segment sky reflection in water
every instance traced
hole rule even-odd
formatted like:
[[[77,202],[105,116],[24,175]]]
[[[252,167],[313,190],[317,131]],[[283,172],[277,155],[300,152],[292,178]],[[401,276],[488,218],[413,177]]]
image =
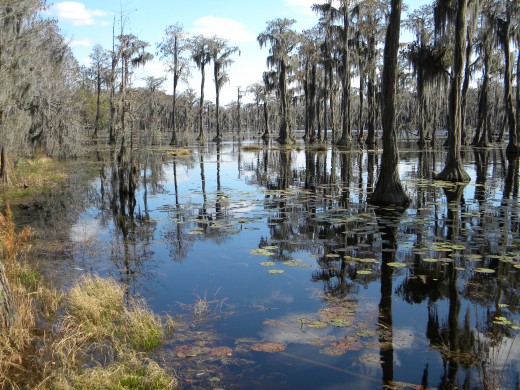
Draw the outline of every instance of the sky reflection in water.
[[[151,154],[141,159],[141,181],[133,210],[123,210],[108,173],[90,184],[96,193],[95,202],[82,213],[70,233],[77,272],[85,270],[113,276],[129,286],[129,294],[144,296],[156,311],[169,313],[182,323],[174,341],[160,354],[181,375],[184,386],[217,387],[239,386],[279,388],[380,388],[385,385],[401,388],[416,385],[450,388],[460,385],[482,386],[483,370],[476,363],[477,349],[491,347],[494,339],[495,349],[477,358],[489,358],[485,375],[506,387],[513,387],[520,367],[520,350],[515,338],[518,321],[517,271],[514,265],[520,263],[518,228],[518,162],[508,162],[500,150],[491,150],[482,155],[466,154],[466,169],[473,179],[469,185],[457,192],[427,178],[442,169],[444,155],[405,150],[401,155],[401,178],[414,203],[399,217],[377,217],[374,209],[365,204],[376,178],[380,156],[372,153],[317,153],[300,150],[285,152],[266,150],[242,152],[237,144],[223,144],[218,152],[215,144],[193,151],[189,157],[167,157]],[[201,316],[193,315],[196,301],[205,301],[209,309]],[[283,352],[258,352],[254,349],[277,346],[263,343],[281,343]],[[231,352],[221,357],[215,347],[229,346]],[[267,246],[266,254],[250,252]],[[507,362],[503,376],[492,369],[501,369]],[[447,195],[455,198],[448,208]]]

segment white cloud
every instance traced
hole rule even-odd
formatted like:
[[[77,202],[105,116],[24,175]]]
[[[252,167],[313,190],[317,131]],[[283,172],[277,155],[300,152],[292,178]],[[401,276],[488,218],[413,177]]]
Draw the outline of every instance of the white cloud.
[[[195,33],[210,37],[215,35],[235,43],[255,42],[256,37],[245,29],[244,25],[241,23],[228,18],[224,18],[211,16],[206,16],[196,20],[194,23],[196,27],[191,30]]]
[[[298,8],[298,12],[309,15],[315,15],[311,8],[312,5],[319,2],[315,0],[284,0],[285,4],[292,7]]]
[[[95,18],[96,18],[108,15],[108,12],[100,10],[89,10],[83,3],[68,1],[57,3],[51,7],[51,10],[59,19],[69,21],[75,26],[88,26],[97,24]]]
[[[73,40],[70,42],[70,46],[73,47],[88,47],[92,46],[92,42],[88,39],[83,39],[81,40]]]

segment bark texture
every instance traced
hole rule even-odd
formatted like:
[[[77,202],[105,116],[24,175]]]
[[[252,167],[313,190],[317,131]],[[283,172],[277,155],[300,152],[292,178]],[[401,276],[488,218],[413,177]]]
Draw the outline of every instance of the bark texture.
[[[402,0],[392,0],[392,6],[389,24],[386,37],[384,55],[383,82],[382,90],[384,103],[383,108],[383,152],[379,177],[374,192],[371,197],[370,202],[376,205],[382,205],[405,206],[410,203],[410,199],[403,189],[399,176],[398,166],[399,160],[396,131],[395,126],[395,104],[397,69],[397,59],[399,40]]]
[[[15,317],[15,312],[11,294],[5,272],[4,266],[0,263],[0,329],[9,329],[12,325],[14,321]]]
[[[464,169],[460,152],[462,131],[461,126],[461,96],[462,78],[464,66],[465,50],[466,20],[467,0],[458,0],[458,4],[456,20],[453,75],[451,82],[449,101],[450,125],[450,131],[448,143],[448,153],[445,168],[435,177],[436,179],[454,182],[470,182],[470,177]]]

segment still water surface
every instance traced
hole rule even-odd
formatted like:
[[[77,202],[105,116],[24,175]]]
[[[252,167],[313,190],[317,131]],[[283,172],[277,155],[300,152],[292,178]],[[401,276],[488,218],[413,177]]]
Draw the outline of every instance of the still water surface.
[[[465,166],[473,181],[464,187],[431,181],[432,173],[443,169],[444,153],[415,151],[413,145],[402,145],[400,175],[413,203],[404,213],[370,207],[366,202],[377,177],[380,155],[376,152],[316,152],[303,149],[284,151],[269,149],[248,152],[235,142],[192,149],[187,158],[149,151],[141,156],[135,198],[120,193],[117,172],[111,169],[113,158],[101,153],[84,165],[96,173],[20,212],[35,225],[47,229],[37,250],[45,273],[67,287],[84,271],[113,277],[128,286],[128,298],[144,297],[155,311],[172,315],[179,325],[174,339],[156,354],[164,365],[175,370],[184,388],[372,389],[377,388],[450,388],[515,387],[520,366],[520,349],[516,336],[519,323],[518,272],[520,265],[518,202],[518,160],[508,161],[501,149],[466,153]]]

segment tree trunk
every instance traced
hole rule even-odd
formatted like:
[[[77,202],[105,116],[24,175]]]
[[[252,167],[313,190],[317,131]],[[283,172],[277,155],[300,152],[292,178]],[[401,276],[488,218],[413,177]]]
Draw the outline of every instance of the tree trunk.
[[[406,206],[410,203],[410,199],[403,189],[399,176],[398,166],[399,160],[396,131],[395,126],[395,103],[397,72],[397,59],[399,44],[400,24],[402,0],[392,0],[391,5],[391,9],[390,20],[386,36],[384,54],[384,64],[382,80],[383,106],[383,151],[379,177],[374,191],[370,199],[370,203],[377,205],[383,205]]]
[[[328,78],[329,86],[329,100],[330,114],[331,134],[331,138],[333,142],[335,138],[335,115],[334,102],[335,94],[333,89],[334,85],[334,78],[332,72],[332,67],[333,66],[329,65],[329,74]],[[327,138],[327,131],[325,131],[325,141]]]
[[[465,63],[464,78],[462,87],[461,106],[461,145],[467,145],[466,119],[467,94],[469,87],[470,79],[471,75],[470,64],[472,52],[472,38],[471,34],[467,33],[467,41],[465,53]]]
[[[489,62],[490,58],[488,50],[486,46],[484,56],[484,72],[482,85],[480,97],[479,102],[478,122],[473,141],[472,140],[472,145],[484,147],[488,147],[488,136],[487,131],[489,130],[488,126],[489,110],[488,88],[489,82]]]
[[[219,108],[220,94],[219,87],[216,87],[216,103],[215,101],[216,107],[216,135],[213,140],[215,142],[220,142],[222,139],[220,127],[220,112]]]
[[[316,140],[316,109],[319,103],[316,100],[316,66],[314,63],[311,67],[311,80],[309,86],[308,111],[309,109],[308,121],[309,129],[309,142],[313,144]],[[318,121],[319,124],[319,118]]]
[[[173,75],[174,81],[173,85],[172,104],[172,113],[171,118],[172,124],[171,122],[172,130],[172,136],[170,141],[170,145],[175,147],[178,143],[176,131],[176,92],[178,80],[175,74]]]
[[[417,89],[419,101],[419,105],[418,116],[419,125],[418,129],[419,135],[418,145],[422,148],[426,143],[425,139],[426,107],[424,92],[424,86],[423,69],[422,65],[421,68],[417,70]]]
[[[237,132],[239,137],[240,137],[241,131],[241,105],[240,100],[242,95],[241,94],[241,90],[239,86],[237,89]]]
[[[9,173],[7,165],[7,154],[5,145],[2,145],[0,152],[0,184],[7,185],[5,184],[10,184]]]
[[[327,139],[328,117],[328,93],[327,89],[328,83],[328,76],[327,65],[324,70],[324,74],[323,95],[324,102],[323,107],[323,128],[324,132],[323,139],[325,142]]]
[[[364,72],[364,68],[363,64],[360,64],[360,79],[359,96],[360,104],[359,102],[358,125],[358,142],[362,142],[364,135],[363,111],[364,107],[364,93],[365,85]]]
[[[203,120],[204,102],[204,95],[205,73],[205,69],[203,65],[201,68],[201,89],[199,105],[199,114],[198,112],[199,120],[199,134],[197,138],[197,140],[204,140]]]
[[[448,153],[445,168],[435,178],[438,180],[442,180],[454,182],[470,182],[470,177],[463,167],[460,151],[461,147],[461,104],[460,100],[462,80],[462,75],[464,67],[466,27],[466,20],[467,0],[458,0],[457,14],[456,18],[454,59],[453,74],[451,81],[450,94],[449,98],[450,128],[448,144]]]
[[[280,109],[281,113],[279,135],[278,142],[282,144],[293,143],[292,135],[290,129],[290,114],[288,100],[286,73],[286,66],[285,62],[281,61],[280,68],[279,84],[280,86]]]
[[[367,103],[368,107],[367,130],[367,137],[364,143],[368,146],[372,146],[376,143],[375,136],[376,109],[375,88],[375,68],[373,62],[375,59],[375,40],[372,36],[369,39],[369,46],[368,50],[369,56],[368,62],[370,63],[370,68],[367,74],[368,78],[367,83]]]
[[[341,104],[342,112],[342,133],[341,138],[337,141],[336,145],[343,147],[349,147],[352,141],[351,136],[350,87],[351,87],[350,74],[350,52],[348,47],[349,27],[349,0],[343,0],[344,8],[345,8],[343,17],[344,19],[343,23],[342,42],[342,100]]]
[[[96,102],[96,116],[95,120],[94,131],[92,136],[93,140],[97,138],[98,132],[100,125],[100,119],[101,115],[100,110],[100,106],[101,84],[101,76],[98,69],[97,79],[96,90],[97,95]]]
[[[13,302],[12,297],[7,279],[5,275],[5,270],[4,266],[0,262],[0,329],[9,329],[13,325],[15,318],[15,308]]]
[[[266,142],[269,138],[269,133],[268,116],[268,112],[267,101],[264,101],[263,104],[263,108],[264,122],[265,127],[264,128],[264,132],[261,138],[265,140]]]
[[[504,55],[505,59],[504,68],[504,99],[505,101],[507,118],[509,126],[509,142],[505,151],[509,154],[520,154],[520,148],[518,144],[518,136],[516,126],[516,122],[512,100],[511,83],[510,44],[510,26],[511,22],[510,9],[511,6],[509,1],[507,1],[506,10],[507,15],[506,18],[506,24],[502,33],[504,35],[503,40]]]
[[[516,65],[517,69],[516,73],[517,77],[516,94],[516,124],[517,130],[516,128],[517,138],[520,134],[520,80],[520,50],[518,50],[517,53],[517,63]],[[518,47],[520,47],[520,37],[518,37],[517,46]]]

